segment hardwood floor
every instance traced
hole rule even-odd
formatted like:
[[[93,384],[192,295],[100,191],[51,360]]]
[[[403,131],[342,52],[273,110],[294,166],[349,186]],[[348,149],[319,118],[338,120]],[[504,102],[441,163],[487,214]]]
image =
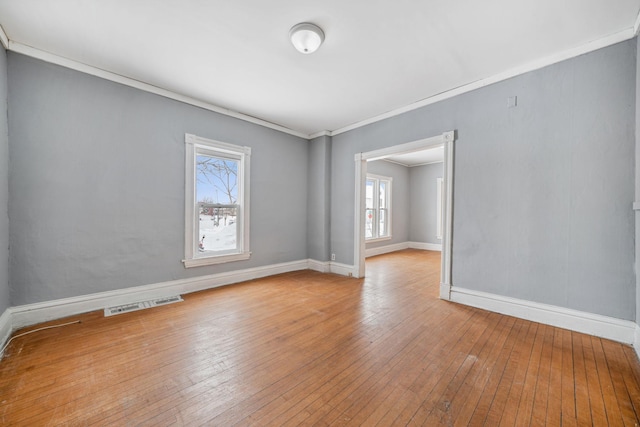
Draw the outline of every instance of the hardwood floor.
[[[104,318],[100,311],[50,323],[79,319],[83,323],[41,331],[17,339],[10,344],[0,365],[0,425],[241,425],[356,425],[375,426],[406,425],[513,425],[583,426],[588,425],[638,425],[640,421],[640,365],[632,348],[618,343],[439,300],[439,253],[409,250],[368,259],[366,281],[307,271],[291,273],[182,296],[185,302]]]

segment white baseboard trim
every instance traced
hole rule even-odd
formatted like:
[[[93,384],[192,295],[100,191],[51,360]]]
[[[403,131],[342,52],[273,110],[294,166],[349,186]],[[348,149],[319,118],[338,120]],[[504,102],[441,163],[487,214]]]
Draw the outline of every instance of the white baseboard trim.
[[[327,273],[331,272],[331,269],[330,262],[326,262],[310,259],[308,261],[308,267],[310,270],[317,271],[323,273]]]
[[[410,244],[407,242],[402,242],[404,243],[399,243],[388,245],[371,248],[367,248],[365,251],[365,258],[378,255],[384,254],[401,250],[408,249]]]
[[[2,348],[10,337],[13,330],[12,323],[11,308],[7,308],[0,316],[0,361],[3,356]]]
[[[451,300],[451,285],[447,283],[441,283],[440,286],[440,296],[439,294],[440,299],[447,300]]]
[[[350,277],[355,277],[357,272],[356,271],[356,267],[352,265],[348,265],[335,262],[330,262],[329,264],[331,273],[337,274]]]
[[[434,251],[438,251],[442,252],[442,244],[427,243],[417,242],[408,242],[409,248],[414,249],[427,250]]]
[[[414,249],[436,251],[442,251],[442,245],[440,244],[417,242],[403,242],[394,244],[382,246],[371,248],[365,249],[365,257],[369,257],[393,252],[410,248]]]
[[[600,337],[628,344],[634,344],[638,342],[638,326],[633,322],[556,306],[544,304],[472,290],[461,288],[453,286],[451,290],[451,301],[496,312],[528,320]]]
[[[38,303],[19,306],[9,308],[11,328],[15,329],[56,319],[127,303],[136,302],[194,292],[282,273],[301,270],[310,268],[309,260],[296,261],[215,274],[146,285],[111,291]]]
[[[640,360],[640,325],[636,324],[635,327],[635,332],[634,341],[633,345],[637,356]],[[640,320],[636,320],[639,321],[640,321]]]

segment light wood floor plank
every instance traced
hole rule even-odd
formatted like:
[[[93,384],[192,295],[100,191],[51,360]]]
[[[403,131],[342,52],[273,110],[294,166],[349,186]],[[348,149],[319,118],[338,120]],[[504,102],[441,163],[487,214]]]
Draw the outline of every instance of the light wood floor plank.
[[[562,354],[562,370],[557,373],[561,378],[562,392],[561,390],[562,406],[562,410],[561,417],[562,425],[577,425],[577,420],[575,398],[575,371],[574,366],[573,343],[571,331],[565,330],[558,330],[557,332],[562,336],[560,349]]]
[[[585,353],[587,353],[587,349],[583,347],[583,335],[573,332],[572,333],[574,364],[574,388],[575,396],[576,418],[579,425],[593,425],[592,410],[589,397],[590,394],[587,369],[587,364],[585,361]]]
[[[540,364],[531,417],[531,425],[535,426],[556,425],[560,425],[560,404],[561,406],[560,382],[555,382],[552,386],[553,378],[556,376],[554,370],[554,356],[553,352],[554,338],[554,328],[546,325],[542,325],[544,332],[544,340]],[[556,353],[556,363],[562,361]]]
[[[562,334],[562,330],[551,328],[550,331],[553,335],[552,350],[552,358],[550,370],[550,378],[546,422],[541,425],[560,425],[562,421],[563,377],[563,357]]]

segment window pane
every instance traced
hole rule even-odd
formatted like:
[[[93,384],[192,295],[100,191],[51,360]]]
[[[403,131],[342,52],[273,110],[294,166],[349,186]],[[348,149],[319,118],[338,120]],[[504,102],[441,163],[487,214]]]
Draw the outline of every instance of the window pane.
[[[231,159],[202,154],[197,154],[196,159],[196,201],[198,205],[198,252],[213,251],[231,251],[238,248],[238,232],[237,228],[238,218],[238,196],[237,177],[239,160]]]
[[[388,234],[388,230],[387,225],[388,224],[387,217],[387,209],[380,208],[379,232],[380,237],[389,235]]]
[[[198,252],[213,251],[227,251],[236,249],[237,245],[237,233],[238,207],[218,207],[208,204],[200,204],[199,215]]]
[[[200,154],[196,156],[196,199],[198,203],[209,203],[236,204],[238,196],[237,177],[239,160],[221,158],[207,155]]]
[[[372,209],[366,209],[365,212],[365,238],[372,238],[375,236],[374,233],[375,232],[374,227],[375,221],[374,217],[375,211]]]
[[[374,207],[374,190],[375,182],[371,180],[367,179],[366,181],[365,194],[365,207],[368,209],[373,209]]]
[[[379,192],[379,198],[380,202],[379,206],[382,208],[388,206],[386,201],[387,199],[387,182],[383,181],[380,181]]]

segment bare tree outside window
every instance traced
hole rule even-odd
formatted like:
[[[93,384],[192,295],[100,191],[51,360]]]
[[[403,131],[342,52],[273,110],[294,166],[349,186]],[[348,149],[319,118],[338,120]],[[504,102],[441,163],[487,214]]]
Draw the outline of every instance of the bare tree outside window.
[[[190,134],[185,134],[185,250],[184,266],[188,268],[250,259],[249,194],[249,177],[251,148],[205,138]]]
[[[208,156],[198,155],[196,161],[198,188],[198,202],[236,204],[237,202],[237,170],[238,162],[235,160],[231,160]],[[201,188],[203,193],[201,198],[200,193]]]
[[[238,197],[237,178],[239,161],[207,155],[196,155],[196,200],[198,205],[199,223],[199,237],[198,251],[211,251],[230,250],[237,248],[237,229],[236,224],[238,213],[237,201]]]

